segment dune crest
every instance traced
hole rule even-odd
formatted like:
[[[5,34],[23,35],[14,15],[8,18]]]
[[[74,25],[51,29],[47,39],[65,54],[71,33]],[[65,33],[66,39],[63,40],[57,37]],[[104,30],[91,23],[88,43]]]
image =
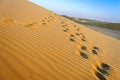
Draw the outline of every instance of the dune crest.
[[[117,40],[99,33],[83,26],[73,22],[58,15],[41,7],[34,4],[26,0],[2,0],[0,4],[0,59],[0,80],[119,80],[120,78],[120,53],[120,44],[119,40]]]

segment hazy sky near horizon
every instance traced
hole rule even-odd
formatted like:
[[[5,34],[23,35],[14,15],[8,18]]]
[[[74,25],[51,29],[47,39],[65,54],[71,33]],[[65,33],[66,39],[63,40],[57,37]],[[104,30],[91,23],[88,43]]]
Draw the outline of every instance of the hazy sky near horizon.
[[[102,21],[111,22],[119,22],[120,24],[120,0],[28,0],[31,1],[39,5],[48,9],[61,15],[66,15],[76,17],[91,19],[94,19]]]

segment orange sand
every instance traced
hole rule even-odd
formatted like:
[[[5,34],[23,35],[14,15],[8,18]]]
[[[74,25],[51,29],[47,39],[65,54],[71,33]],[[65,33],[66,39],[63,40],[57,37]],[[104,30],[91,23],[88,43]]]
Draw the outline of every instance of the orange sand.
[[[54,13],[25,0],[1,0],[0,3],[0,80],[120,80],[120,41],[110,37],[104,35],[78,24],[64,18]],[[109,65],[111,69],[107,70],[108,74],[109,75],[105,75],[96,68],[98,65],[100,67],[101,63],[105,63]],[[91,50],[92,52],[94,46],[96,46],[100,49],[96,50],[97,51],[97,55],[92,53]],[[104,78],[100,79],[97,77],[96,72],[100,73]],[[88,58],[81,56],[80,52],[84,52],[85,54]],[[88,50],[82,50],[81,47],[86,45],[87,49]]]

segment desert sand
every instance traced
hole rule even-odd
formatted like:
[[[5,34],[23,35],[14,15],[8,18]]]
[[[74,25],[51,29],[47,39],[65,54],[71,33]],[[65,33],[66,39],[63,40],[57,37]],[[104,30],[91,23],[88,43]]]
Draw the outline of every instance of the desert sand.
[[[120,31],[108,29],[106,28],[97,27],[91,26],[85,26],[87,27],[94,30],[103,34],[114,38],[120,40]]]
[[[57,14],[37,5],[26,0],[1,0],[0,3],[0,80],[120,80],[120,41],[92,30],[82,25],[73,22],[60,16]]]

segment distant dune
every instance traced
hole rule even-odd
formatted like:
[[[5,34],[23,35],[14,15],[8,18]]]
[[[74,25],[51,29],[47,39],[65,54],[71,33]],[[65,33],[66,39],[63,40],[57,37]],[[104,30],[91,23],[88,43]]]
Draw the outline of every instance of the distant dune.
[[[0,3],[0,80],[120,80],[120,53],[120,41],[110,37],[104,35],[98,32],[76,23],[61,16],[41,7],[34,4],[26,0],[2,0]]]

